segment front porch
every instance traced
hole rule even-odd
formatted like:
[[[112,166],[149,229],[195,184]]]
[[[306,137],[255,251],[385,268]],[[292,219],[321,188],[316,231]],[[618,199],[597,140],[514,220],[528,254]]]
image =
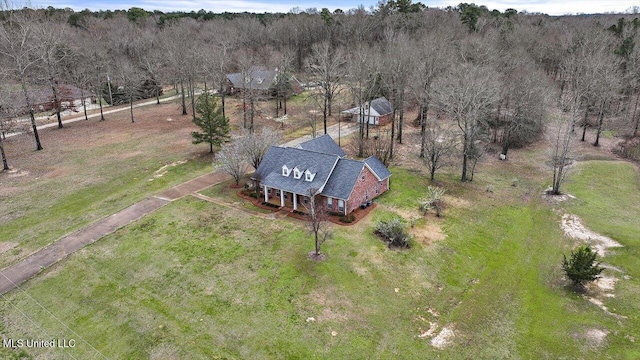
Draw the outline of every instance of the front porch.
[[[267,203],[286,208],[290,208],[294,211],[300,211],[305,212],[307,206],[309,202],[309,198],[304,195],[286,191],[282,191],[274,188],[270,188],[266,186],[261,186],[261,196],[263,197],[263,201]]]

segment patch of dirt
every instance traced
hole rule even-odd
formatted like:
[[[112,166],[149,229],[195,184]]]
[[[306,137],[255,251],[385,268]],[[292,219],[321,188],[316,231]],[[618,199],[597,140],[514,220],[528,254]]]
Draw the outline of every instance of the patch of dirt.
[[[429,337],[433,337],[438,326],[438,324],[433,322],[429,322],[430,325],[428,330],[427,330],[419,335],[417,336],[422,339]]]
[[[445,195],[444,198],[445,204],[449,205],[456,208],[466,209],[471,207],[471,202],[465,199],[459,198],[454,197],[449,195]]]
[[[583,336],[587,343],[591,347],[601,347],[605,343],[606,337],[609,333],[609,331],[599,329],[595,328],[590,328],[584,332]]]
[[[607,249],[614,247],[622,247],[622,245],[612,239],[594,232],[585,227],[578,216],[570,214],[563,214],[561,226],[564,231],[569,237],[586,242],[594,247],[599,256],[604,257],[606,254]]]
[[[19,244],[15,242],[3,242],[1,243],[0,244],[0,254],[4,253],[14,248]]]
[[[443,349],[451,345],[455,336],[453,324],[449,324],[442,328],[438,335],[431,340],[430,345],[438,349]]]
[[[416,241],[428,246],[436,241],[440,241],[446,239],[446,234],[443,233],[441,228],[439,224],[435,223],[428,223],[427,225],[419,227],[415,227],[411,229],[411,234],[415,236]]]
[[[618,280],[620,280],[615,277],[611,276],[602,276],[602,277],[598,279],[594,282],[595,284],[601,291],[606,292],[612,291],[615,289],[615,285]]]
[[[585,296],[585,297],[588,301],[602,309],[605,313],[619,319],[626,319],[629,317],[617,314],[616,314],[610,311],[607,306],[604,305],[603,301],[593,297],[589,297]]]
[[[172,163],[163,166],[154,172],[153,179],[149,179],[149,181],[159,178],[165,175],[170,167],[174,167],[185,163],[189,160],[179,160],[181,161],[176,161]]]
[[[570,199],[575,199],[575,196],[568,194],[555,195],[551,194],[552,188],[548,188],[544,190],[542,194],[542,198],[547,201],[550,202],[558,203],[566,201]]]

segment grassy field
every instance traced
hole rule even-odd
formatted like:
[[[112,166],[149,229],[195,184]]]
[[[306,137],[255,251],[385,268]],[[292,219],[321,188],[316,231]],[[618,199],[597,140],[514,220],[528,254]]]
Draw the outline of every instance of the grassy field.
[[[156,107],[145,115],[140,115],[136,123],[132,124],[128,121],[126,112],[111,114],[105,122],[89,121],[70,124],[63,130],[43,130],[41,136],[45,150],[36,153],[32,151],[32,139],[25,135],[5,141],[13,172],[0,174],[0,197],[2,204],[0,215],[0,238],[13,246],[0,254],[0,268],[13,262],[71,232],[169,187],[211,170],[211,157],[203,154],[203,149],[190,144],[190,132],[192,128],[188,116],[177,116],[168,121],[167,113],[174,109],[173,103]]]
[[[317,264],[306,258],[314,246],[302,223],[292,219],[266,220],[193,198],[182,199],[76,253],[2,300],[2,335],[12,338],[57,338],[76,339],[76,348],[64,350],[28,350],[35,358],[98,358],[97,351],[109,358],[193,359],[230,358],[436,358],[466,359],[533,358],[638,359],[640,286],[639,242],[640,182],[636,168],[624,162],[591,161],[578,164],[566,189],[577,198],[564,203],[547,202],[538,195],[546,185],[541,177],[525,178],[534,168],[522,173],[522,164],[510,164],[501,172],[486,166],[472,184],[460,184],[454,173],[438,174],[438,181],[449,190],[444,219],[427,218],[416,222],[411,232],[433,241],[416,241],[412,250],[391,251],[372,232],[376,220],[396,216],[419,216],[415,205],[428,183],[422,172],[394,167],[391,190],[379,199],[380,205],[369,217],[350,227],[334,226],[334,237],[322,247],[328,259]],[[615,318],[571,290],[561,271],[560,260],[576,243],[561,232],[560,219],[563,213],[578,214],[589,228],[618,240],[625,246],[607,257],[605,262],[623,270],[613,294],[604,304],[614,312],[628,318]],[[454,333],[442,350],[432,347],[430,335],[421,337],[433,323],[434,336],[445,327]],[[225,187],[207,189],[207,195],[232,200]],[[594,329],[608,334],[600,341],[592,336]],[[434,236],[434,226],[447,235],[444,239]],[[14,352],[2,348],[0,356],[15,356]]]

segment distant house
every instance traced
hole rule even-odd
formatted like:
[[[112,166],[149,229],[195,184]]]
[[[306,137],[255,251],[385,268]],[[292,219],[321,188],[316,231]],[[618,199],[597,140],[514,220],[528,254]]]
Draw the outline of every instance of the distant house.
[[[357,122],[367,122],[372,125],[386,125],[391,121],[393,112],[393,105],[384,97],[380,97],[365,103],[361,106],[354,107],[354,108],[342,111],[342,113],[348,116],[352,116],[353,120]]]
[[[80,108],[82,107],[83,100],[88,104],[94,103],[96,99],[94,94],[88,90],[84,90],[72,85],[63,84],[57,86],[58,99],[62,110]],[[35,112],[49,111],[56,108],[52,89],[49,87],[33,90],[28,91],[29,100]],[[21,90],[10,94],[11,104],[11,108],[15,109],[17,113],[24,114],[29,112],[24,94]]]
[[[226,92],[229,94],[235,94],[243,90],[251,90],[262,93],[264,95],[274,95],[276,91],[276,85],[279,72],[277,68],[272,70],[264,67],[254,66],[246,72],[227,74],[227,85]],[[297,94],[302,92],[303,88],[300,82],[293,76],[291,76],[289,81],[292,93]]]
[[[270,202],[280,206],[305,211],[305,207],[309,202],[309,195],[316,196],[316,201],[331,212],[347,215],[360,206],[365,204],[389,189],[390,171],[374,156],[361,161],[345,158],[345,154],[328,134],[303,143],[296,147],[285,147],[271,146],[252,178],[259,183],[260,190],[265,202]]]

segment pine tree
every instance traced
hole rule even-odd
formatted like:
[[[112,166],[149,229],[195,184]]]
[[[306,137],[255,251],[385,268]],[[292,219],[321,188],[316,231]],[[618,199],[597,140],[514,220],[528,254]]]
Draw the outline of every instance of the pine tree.
[[[211,94],[203,93],[199,98],[196,107],[197,116],[192,121],[202,130],[199,132],[192,132],[193,144],[197,144],[205,142],[209,144],[210,148],[209,152],[213,153],[214,146],[217,147],[228,140],[230,131],[229,120],[223,116],[221,107],[218,107],[217,102]]]
[[[597,260],[597,253],[591,249],[589,245],[581,246],[571,253],[570,259],[563,255],[563,261],[562,266],[568,278],[573,282],[575,286],[583,286],[585,282],[590,282],[598,279],[600,274],[604,270],[598,265],[600,264]]]

